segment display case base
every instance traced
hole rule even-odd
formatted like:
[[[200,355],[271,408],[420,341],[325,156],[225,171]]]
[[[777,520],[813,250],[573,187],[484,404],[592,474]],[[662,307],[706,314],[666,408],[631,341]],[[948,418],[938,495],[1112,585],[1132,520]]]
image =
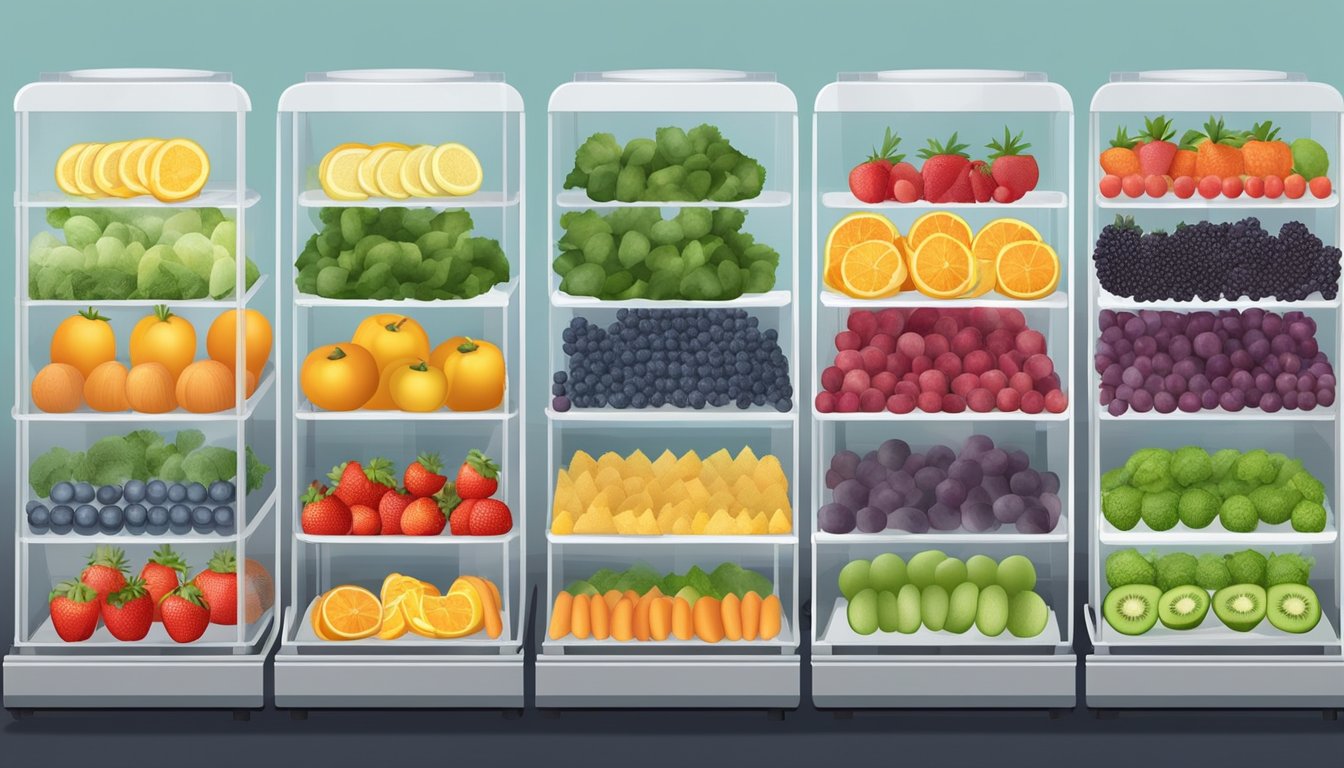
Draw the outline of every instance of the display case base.
[[[277,707],[298,709],[443,708],[475,709],[520,708],[524,706],[523,653],[437,656],[433,655],[304,655],[283,648],[275,660],[275,703]]]
[[[1072,708],[1076,703],[1076,655],[1070,654],[1046,655],[976,656],[930,655],[915,656],[865,655],[812,656],[813,704],[819,708],[850,709],[881,708],[1034,708],[1049,709]]]
[[[1085,700],[1089,707],[1113,709],[1120,708],[1319,708],[1334,709],[1344,707],[1344,660],[1337,656],[1303,655],[1241,656],[1211,655],[1115,655],[1099,654],[1085,657]]]
[[[577,655],[542,655],[536,660],[536,705],[540,708],[693,708],[794,709],[800,703],[800,663],[797,655],[761,656],[727,655],[714,657],[706,655],[667,656]]]

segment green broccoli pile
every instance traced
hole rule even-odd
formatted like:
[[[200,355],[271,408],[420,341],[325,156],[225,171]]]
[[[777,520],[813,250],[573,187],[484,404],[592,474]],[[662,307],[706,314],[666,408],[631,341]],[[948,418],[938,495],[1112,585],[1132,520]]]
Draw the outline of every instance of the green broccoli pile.
[[[1188,553],[1179,552],[1146,556],[1133,549],[1112,551],[1105,561],[1105,575],[1108,586],[1113,589],[1134,584],[1153,585],[1164,591],[1187,585],[1195,585],[1213,592],[1233,584],[1257,584],[1265,588],[1286,583],[1308,585],[1314,560],[1295,553],[1271,553],[1267,558],[1263,553],[1250,549],[1224,555],[1206,554],[1196,557]]]
[[[764,187],[766,171],[760,163],[736,150],[713,125],[702,124],[686,132],[676,126],[657,128],[655,139],[637,138],[622,146],[611,133],[595,133],[577,149],[574,168],[565,179],[564,188],[584,188],[592,201],[730,202],[756,198]]]
[[[1187,446],[1174,451],[1158,448],[1145,448],[1133,453],[1123,465],[1106,472],[1101,479],[1103,517],[1118,530],[1132,530],[1142,521],[1151,531],[1168,531],[1180,523],[1191,529],[1204,529],[1216,519],[1225,530],[1233,532],[1252,532],[1262,523],[1273,526],[1288,523],[1297,532],[1323,532],[1327,523],[1324,485],[1303,468],[1302,461],[1260,449],[1244,452],[1222,449],[1212,455],[1198,446]]]

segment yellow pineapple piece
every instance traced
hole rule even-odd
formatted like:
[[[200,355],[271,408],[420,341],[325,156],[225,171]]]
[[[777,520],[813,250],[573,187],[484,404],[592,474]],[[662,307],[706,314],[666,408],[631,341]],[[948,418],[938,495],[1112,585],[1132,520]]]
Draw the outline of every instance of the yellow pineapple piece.
[[[700,481],[696,478],[685,482],[684,487],[688,498],[698,506],[702,506],[710,499],[710,493]]]
[[[672,504],[664,504],[660,508],[657,514],[656,519],[660,532],[665,533],[670,532],[674,526],[676,521],[680,518],[676,509]]]
[[[691,523],[687,518],[683,517],[677,519],[673,525],[670,532],[674,535],[692,535],[693,531]]]
[[[750,533],[753,535],[764,535],[770,533],[768,517],[764,511],[756,512],[751,520]]]
[[[735,518],[725,509],[719,509],[713,513],[703,531],[703,535],[732,535],[737,532],[737,528]]]
[[[573,482],[573,478],[567,470],[562,468],[557,471],[556,486],[558,488],[567,488],[572,487]]]
[[[636,533],[636,513],[630,510],[624,510],[613,516],[613,521],[617,535],[630,535]]]
[[[612,451],[607,451],[600,456],[597,461],[597,472],[609,467],[621,471],[625,462],[624,457]]]
[[[685,483],[678,480],[665,485],[659,497],[665,502],[675,504],[679,502],[690,498],[689,492]]]
[[[652,511],[647,509],[643,513],[639,515],[636,521],[636,533],[639,535],[660,535],[662,531]]]
[[[599,492],[595,499],[592,506],[601,506],[615,511],[619,511],[623,508],[622,504],[626,498],[623,489],[618,486],[608,486]]]
[[[588,509],[598,494],[598,488],[593,477],[589,474],[582,474],[575,480],[573,489],[579,501],[579,509]]]
[[[738,454],[734,460],[735,469],[741,474],[750,475],[754,473],[759,462],[758,458],[752,450],[750,446],[745,446]]]
[[[560,512],[554,517],[551,530],[555,535],[569,535],[574,532],[575,522],[569,511],[565,510]]]
[[[772,455],[768,455],[761,458],[753,474],[753,478],[759,488],[765,489],[771,485],[780,484],[787,486],[787,480],[778,459]]]
[[[708,457],[704,459],[704,463],[712,467],[717,471],[721,473],[727,469],[732,463],[732,457],[726,449],[721,448]]]
[[[776,509],[791,510],[791,503],[786,489],[782,489],[776,486],[772,486],[763,490],[758,502],[762,509],[771,510]]]
[[[604,489],[612,486],[619,487],[623,487],[624,478],[619,469],[615,467],[608,466],[600,469],[595,473],[594,480],[598,488]]]
[[[688,451],[677,460],[677,472],[683,479],[688,481],[694,478],[698,478],[700,474],[702,463],[695,451]]]
[[[770,520],[768,530],[770,534],[786,534],[792,531],[791,517],[781,509],[776,509]]]
[[[647,492],[649,486],[647,480],[643,478],[626,476],[621,485],[624,492],[627,496],[638,493]]]
[[[624,474],[628,477],[632,476],[637,477],[649,478],[653,477],[652,463],[642,451],[637,449],[625,459]]]
[[[727,491],[731,488],[731,484],[727,480],[717,473],[713,472],[707,472],[701,474],[700,481],[711,494],[721,491]]]
[[[709,515],[702,509],[696,511],[690,525],[692,533],[696,535],[704,534],[709,521]]]
[[[737,507],[736,502],[732,494],[725,490],[721,490],[712,494],[704,507],[712,512],[723,510],[735,511]]]
[[[574,453],[569,463],[569,473],[577,478],[578,475],[588,473],[596,472],[596,462],[592,456],[585,451],[579,450]]]
[[[751,509],[756,509],[761,496],[760,492],[751,477],[743,475],[736,479],[732,487],[732,494],[741,506]]]
[[[741,510],[736,516],[734,521],[737,535],[750,535],[754,534],[751,514],[745,510]]]
[[[629,509],[634,511],[638,514],[653,507],[652,498],[643,492],[639,492],[625,498],[618,509],[622,510]]]
[[[585,508],[574,486],[571,485],[566,487],[557,487],[554,496],[553,508],[557,513],[566,510],[578,511]]]
[[[662,478],[669,476],[677,467],[677,457],[666,448],[651,465],[655,477]]]
[[[574,524],[572,533],[580,535],[609,535],[617,532],[613,518],[609,510],[604,508],[590,509],[578,517]]]

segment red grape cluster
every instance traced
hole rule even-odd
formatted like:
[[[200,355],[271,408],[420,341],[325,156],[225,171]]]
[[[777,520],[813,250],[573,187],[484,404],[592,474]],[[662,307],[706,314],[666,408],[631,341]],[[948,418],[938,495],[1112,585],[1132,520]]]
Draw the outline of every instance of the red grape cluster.
[[[817,412],[882,412],[908,414],[917,408],[926,413],[945,413],[1008,411],[1063,413],[1068,403],[1052,360],[1046,353],[1046,339],[1040,332],[1027,328],[1024,315],[1019,310],[978,307],[967,309],[917,309],[851,310],[846,329],[835,336],[836,355],[834,364],[823,370],[815,405]]]
[[[1303,410],[1331,406],[1335,400],[1335,376],[1329,360],[1316,342],[1316,320],[1298,310],[1279,314],[1254,308],[1245,310],[1185,312],[1142,310],[1136,313],[1104,310],[1099,313],[1100,336],[1095,355],[1095,369],[1100,375],[1100,404],[1116,417],[1132,409],[1137,412],[1192,412],[1220,408],[1232,412],[1252,407],[1271,413],[1284,409]]]

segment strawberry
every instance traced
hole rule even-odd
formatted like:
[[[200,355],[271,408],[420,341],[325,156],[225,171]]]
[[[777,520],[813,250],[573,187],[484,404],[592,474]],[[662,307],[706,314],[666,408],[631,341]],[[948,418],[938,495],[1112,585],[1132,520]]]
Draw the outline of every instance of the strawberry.
[[[383,458],[373,458],[364,467],[357,461],[347,462],[336,466],[329,475],[337,496],[349,507],[358,504],[376,508],[381,497],[394,486],[395,480],[391,472],[392,466],[391,462]]]
[[[237,623],[238,579],[236,555],[232,549],[221,549],[216,551],[208,563],[206,569],[198,573],[191,582],[204,595],[209,606],[210,622],[223,625],[233,625]],[[249,616],[253,613],[251,604],[248,608]],[[249,593],[249,601],[253,598],[253,594]]]
[[[911,183],[915,191],[915,200],[922,199],[924,190],[924,181],[919,169],[909,162],[896,162],[891,166],[888,176],[889,184],[888,197],[894,199],[894,188],[896,183],[903,180]]]
[[[156,550],[142,569],[140,575],[153,605],[153,621],[159,621],[161,616],[159,604],[165,595],[178,587],[188,571],[188,565],[169,545],[165,545]]]
[[[1244,160],[1241,148],[1245,137],[1240,133],[1227,129],[1222,118],[1211,117],[1204,125],[1204,132],[1188,131],[1180,143],[1194,146],[1196,153],[1196,176],[1202,178],[1206,176],[1214,176],[1222,179],[1234,176],[1241,176],[1244,172]]]
[[[497,490],[499,467],[488,457],[478,450],[472,449],[458,472],[455,484],[455,493],[462,499],[481,499],[491,497]]]
[[[344,501],[319,483],[313,482],[301,500],[304,504],[301,513],[301,527],[304,532],[313,535],[349,535],[352,525],[352,514]]]
[[[401,529],[404,534],[414,536],[433,536],[441,534],[448,522],[447,516],[459,503],[459,499],[448,490],[435,496],[416,499],[407,506],[401,518]]]
[[[381,535],[402,535],[401,519],[405,509],[415,499],[407,493],[393,489],[387,492],[381,499],[377,508],[381,519]]]
[[[442,463],[439,456],[433,453],[420,453],[416,460],[409,464],[404,472],[403,484],[407,492],[415,498],[432,496],[440,491],[447,481],[447,476],[440,474]]]
[[[471,510],[469,519],[470,535],[477,536],[496,536],[508,533],[513,528],[513,520],[509,507],[501,501],[496,499],[482,499],[476,501]]]
[[[985,161],[977,160],[971,162],[968,173],[975,202],[980,203],[988,202],[992,197],[996,184],[993,179],[989,165]]]
[[[1031,144],[1021,142],[1022,132],[1013,137],[1006,126],[1003,141],[993,140],[986,145],[992,152],[989,157],[992,162],[991,169],[995,182],[1008,190],[1006,200],[995,199],[1000,202],[1010,202],[1020,199],[1027,193],[1035,189],[1039,179],[1039,169],[1034,156],[1020,154]]]
[[[144,580],[138,577],[132,577],[125,586],[109,595],[101,610],[102,619],[110,634],[118,640],[127,641],[134,641],[142,639],[147,635],[153,622],[155,605]]]
[[[381,518],[379,512],[373,508],[361,505],[356,505],[350,509],[352,517],[351,535],[369,536],[381,534]]]
[[[1141,174],[1145,176],[1163,176],[1169,173],[1179,147],[1171,141],[1174,133],[1171,122],[1164,115],[1153,118],[1145,118],[1145,131],[1139,136],[1144,141],[1138,153]]]
[[[904,155],[895,153],[901,139],[887,127],[881,149],[874,148],[868,159],[854,167],[849,174],[849,186],[852,193],[859,200],[866,203],[881,203],[892,195],[892,182],[889,176],[889,171],[892,166],[903,161]]]
[[[963,197],[966,203],[974,200],[967,171],[971,162],[964,152],[968,145],[957,143],[957,136],[955,132],[945,144],[932,139],[928,140],[928,147],[919,151],[919,156],[925,160],[921,168],[924,190],[924,200],[937,203],[954,202],[953,193],[958,198]]]
[[[169,636],[178,643],[188,643],[199,639],[204,633],[210,623],[211,609],[201,590],[191,583],[185,584],[166,595],[160,605],[164,627]]]
[[[107,595],[120,589],[126,585],[126,570],[124,550],[100,544],[89,557],[87,566],[81,574],[80,580],[92,588],[97,594],[100,603],[106,600]]]
[[[454,536],[464,536],[471,535],[470,529],[471,511],[478,500],[464,500],[451,511],[449,519],[450,534]]]
[[[76,642],[88,639],[92,636],[98,625],[101,607],[99,596],[93,588],[81,581],[62,581],[49,595],[49,610],[53,626],[61,639],[67,642]]]

